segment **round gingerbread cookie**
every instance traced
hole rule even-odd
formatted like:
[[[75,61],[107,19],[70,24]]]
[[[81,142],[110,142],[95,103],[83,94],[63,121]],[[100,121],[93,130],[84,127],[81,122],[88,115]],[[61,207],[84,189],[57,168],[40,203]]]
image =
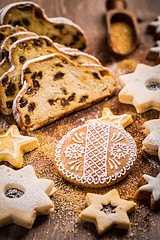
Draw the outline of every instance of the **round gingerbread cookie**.
[[[92,123],[85,124],[74,129],[67,133],[60,141],[57,146],[55,156],[55,160],[54,162],[57,169],[62,176],[69,181],[79,185],[96,188],[111,185],[123,179],[129,172],[136,158],[136,146],[134,141],[130,134],[124,130],[124,129],[112,124],[101,122],[90,122]]]

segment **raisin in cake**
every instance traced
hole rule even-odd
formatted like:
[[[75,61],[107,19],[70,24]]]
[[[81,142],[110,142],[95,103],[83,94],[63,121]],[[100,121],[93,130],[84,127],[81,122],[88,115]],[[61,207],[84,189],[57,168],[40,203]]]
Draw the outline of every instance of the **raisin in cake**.
[[[13,106],[13,112],[15,119],[22,130],[31,131],[56,120],[72,112],[86,107],[95,102],[97,102],[108,96],[110,96],[114,93],[116,86],[116,79],[107,69],[99,65],[76,65],[67,58],[58,54],[52,54],[50,55],[31,60],[25,63],[22,70],[22,77],[25,81],[23,87],[14,101]]]
[[[95,58],[87,54],[79,52],[74,54],[66,54],[57,48],[54,44],[49,38],[43,36],[39,36],[37,37],[31,37],[20,40],[15,42],[12,46],[10,50],[10,55],[9,57],[12,64],[12,67],[6,72],[3,75],[0,79],[0,109],[2,113],[7,115],[12,114],[12,104],[14,99],[18,93],[22,86],[21,77],[21,70],[23,65],[26,61],[37,57],[54,53],[58,53],[66,55],[69,58],[74,62],[80,64],[100,64],[98,60]]]
[[[3,42],[1,47],[2,59],[3,59],[0,63],[0,77],[6,72],[10,69],[11,65],[11,64],[8,58],[9,56],[9,51],[14,42],[18,40],[18,39],[22,39],[30,36],[36,36],[36,34],[35,33],[27,32],[20,32],[16,33],[7,37],[6,38]]]
[[[85,48],[86,46],[86,38],[84,32],[79,26],[75,24],[71,21],[65,18],[48,18],[45,13],[44,11],[39,5],[32,2],[16,2],[18,3],[13,3],[8,5],[2,9],[0,17],[0,24],[10,24],[14,26],[18,25],[23,26],[29,31],[37,33],[39,35],[45,35],[49,37],[55,42],[68,46],[75,48],[81,49],[81,50]]]
[[[26,38],[26,37],[37,36],[36,34],[32,32],[27,32],[28,31],[24,32],[21,32],[15,33],[7,37],[6,38],[3,42],[1,48],[2,58],[8,58],[9,56],[9,51],[14,42],[18,41],[18,40]]]
[[[8,37],[8,36],[13,34],[17,32],[26,31],[23,27],[18,26],[14,27],[10,25],[3,25],[1,26],[0,27],[0,49],[1,47],[1,46],[6,37]],[[0,53],[0,61],[2,60],[2,56]]]

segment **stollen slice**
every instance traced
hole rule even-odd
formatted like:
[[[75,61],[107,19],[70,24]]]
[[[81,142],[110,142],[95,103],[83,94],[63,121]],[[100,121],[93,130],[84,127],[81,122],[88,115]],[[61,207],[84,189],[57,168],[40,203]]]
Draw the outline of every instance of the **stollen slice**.
[[[25,63],[22,70],[22,77],[24,80],[24,84],[22,89],[17,96],[13,104],[13,111],[14,117],[21,129],[27,131],[31,131],[56,120],[74,111],[87,107],[92,104],[112,95],[116,88],[116,80],[113,74],[107,69],[98,65],[77,65],[62,55],[52,54],[50,55],[31,60]]]
[[[1,47],[1,46],[6,37],[8,37],[8,36],[13,34],[17,32],[26,31],[23,27],[18,26],[14,27],[10,25],[3,25],[1,26],[0,27],[0,49]],[[0,52],[0,62],[2,59],[2,55]]]
[[[78,64],[98,64],[102,65],[100,63],[96,58],[82,52],[74,53],[66,53],[56,47],[52,41],[52,40],[44,36],[38,36],[36,37],[29,37],[15,42],[10,49],[9,58],[12,65],[10,69],[6,72],[3,75],[0,79],[0,109],[3,114],[8,115],[12,114],[12,105],[13,101],[21,88],[22,88],[23,82],[21,82],[21,70],[23,66],[24,63],[28,60],[36,58],[40,56],[56,53],[64,54],[74,62]]]
[[[37,4],[33,2],[25,1],[27,2],[21,2],[13,3],[9,4],[2,9],[0,16],[0,24],[10,24],[14,26],[19,25],[24,27],[29,31],[34,32],[39,35],[45,35],[49,37],[55,42],[68,46],[75,48],[81,49],[81,50],[85,48],[86,46],[86,37],[84,32],[78,25],[74,23],[70,20],[66,18],[59,17],[55,18],[48,18],[46,15],[44,10]]]

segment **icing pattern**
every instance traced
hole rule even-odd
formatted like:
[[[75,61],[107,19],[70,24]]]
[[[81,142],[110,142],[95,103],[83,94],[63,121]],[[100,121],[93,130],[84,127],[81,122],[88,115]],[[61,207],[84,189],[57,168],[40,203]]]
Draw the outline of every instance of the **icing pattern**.
[[[95,184],[101,184],[108,183],[115,180],[123,175],[128,171],[135,160],[136,156],[136,146],[134,141],[128,132],[127,132],[122,128],[115,125],[110,124],[101,122],[91,122],[91,123],[80,126],[67,133],[62,139],[57,146],[56,151],[55,157],[55,162],[61,172],[68,178],[74,179],[80,183]],[[77,141],[78,132],[86,138],[79,144],[75,141]],[[63,151],[65,158],[65,164],[67,164],[67,168],[63,163]],[[125,165],[121,163],[127,156],[127,161]],[[77,147],[78,151],[74,155],[72,152],[76,150]],[[73,144],[66,145],[63,143],[68,142]],[[76,169],[76,173],[71,171]],[[77,171],[81,169],[81,174]],[[108,170],[111,174],[108,174]]]
[[[84,151],[84,147],[79,144],[72,144],[68,146],[65,152],[65,156],[69,158],[70,159],[77,159],[81,157]]]
[[[129,146],[128,146],[124,143],[117,143],[113,144],[113,146],[110,151],[112,157],[113,155],[114,157],[119,159],[124,158],[125,158],[125,156],[129,154],[130,151]]]
[[[109,139],[109,125],[104,124],[100,124],[96,127],[97,124],[93,123],[87,125],[86,144],[86,149],[84,159],[84,172],[83,177],[87,177],[90,181],[93,178],[97,179],[102,178],[107,176],[106,162],[107,158],[107,151]]]

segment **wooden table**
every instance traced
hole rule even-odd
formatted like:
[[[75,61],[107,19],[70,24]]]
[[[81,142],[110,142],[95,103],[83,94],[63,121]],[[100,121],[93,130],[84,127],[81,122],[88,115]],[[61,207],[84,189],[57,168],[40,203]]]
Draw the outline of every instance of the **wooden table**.
[[[160,117],[158,111],[149,111],[143,114],[137,114],[133,106],[119,103],[117,96],[113,96],[109,101],[106,100],[87,109],[75,113],[48,126],[29,134],[38,138],[41,146],[36,150],[25,155],[24,160],[24,166],[30,164],[34,166],[36,172],[39,177],[53,179],[57,188],[57,191],[52,198],[55,205],[55,212],[49,216],[38,216],[31,230],[26,229],[18,226],[12,225],[0,229],[0,240],[32,240],[44,240],[81,239],[85,240],[104,239],[147,239],[156,240],[160,239],[160,212],[154,213],[146,206],[139,203],[136,211],[130,215],[131,224],[131,229],[128,231],[113,229],[99,237],[94,226],[94,224],[81,222],[78,218],[80,211],[85,208],[85,196],[87,192],[91,192],[103,194],[115,187],[119,191],[122,198],[124,198],[128,195],[132,195],[137,188],[137,183],[140,176],[145,173],[156,176],[160,170],[160,165],[157,157],[150,156],[141,151],[142,140],[145,138],[143,122],[147,120]],[[131,113],[135,122],[131,126],[127,127],[127,131],[131,133],[136,142],[138,149],[138,157],[134,167],[130,174],[123,181],[111,187],[100,189],[91,189],[81,188],[69,183],[61,178],[55,169],[53,163],[55,146],[62,136],[74,127],[83,124],[85,120],[101,116],[101,113],[104,106],[110,107],[114,114]],[[88,46],[85,51],[99,58],[104,66],[108,66],[120,59],[111,54],[107,46],[106,39],[105,8],[105,0],[47,0],[36,0],[36,2],[44,8],[49,17],[57,17],[61,16],[69,18],[79,25],[85,30],[88,40]],[[145,30],[148,23],[156,18],[160,12],[160,4],[159,0],[133,0],[128,1],[128,8],[134,11],[139,21],[139,25],[141,32],[141,40],[138,49],[128,57],[144,63],[153,64],[150,62],[146,61],[145,57],[148,50],[153,44],[153,36],[146,33]],[[6,131],[11,124],[15,123],[12,116],[6,117],[0,113],[0,132]],[[0,0],[0,8],[11,2],[10,0]]]

